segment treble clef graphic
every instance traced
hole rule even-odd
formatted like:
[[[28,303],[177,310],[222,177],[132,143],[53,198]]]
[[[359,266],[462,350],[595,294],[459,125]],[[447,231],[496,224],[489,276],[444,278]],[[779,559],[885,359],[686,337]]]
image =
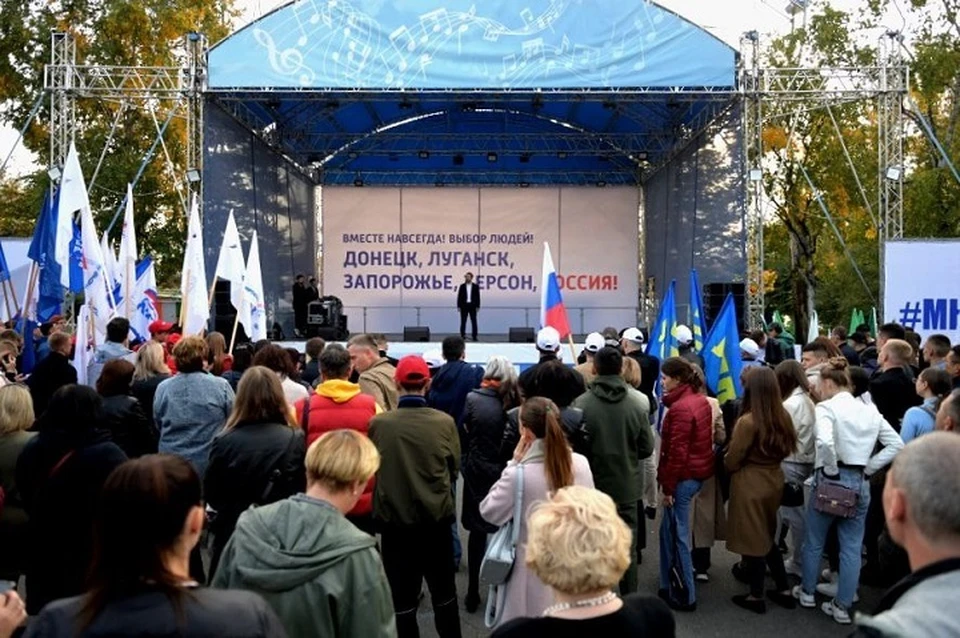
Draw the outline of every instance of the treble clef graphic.
[[[299,74],[300,85],[310,85],[316,78],[315,72],[304,63],[303,55],[300,50],[294,47],[279,50],[269,32],[258,28],[253,33],[257,42],[267,50],[268,60],[272,69],[281,75],[290,76]]]

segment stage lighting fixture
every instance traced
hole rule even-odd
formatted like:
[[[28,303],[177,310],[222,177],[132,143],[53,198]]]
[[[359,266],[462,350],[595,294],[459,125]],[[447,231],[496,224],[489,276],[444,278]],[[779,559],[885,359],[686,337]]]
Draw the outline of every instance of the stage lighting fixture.
[[[531,158],[531,154],[529,153],[522,153],[519,158],[520,163],[529,163]]]
[[[47,173],[49,177],[52,182],[57,182],[63,174],[58,166],[54,166],[48,169]]]
[[[201,37],[200,33],[194,32],[189,32],[187,35],[187,39],[191,42],[196,42],[200,41]]]
[[[364,180],[360,177],[358,176],[354,181],[353,183],[355,187],[363,187],[364,185]]]
[[[528,188],[530,185],[530,183],[526,181],[522,181],[518,183],[521,188]]]
[[[195,168],[191,168],[186,171],[186,175],[188,182],[192,184],[199,183],[201,180],[201,174],[199,170]]]
[[[568,153],[564,151],[561,151],[557,153],[558,160],[559,159],[564,160],[568,158]]]
[[[791,16],[795,16],[796,14],[801,13],[807,9],[809,4],[809,0],[790,0],[788,5],[785,8],[786,13]]]
[[[487,157],[487,161],[490,162],[496,162],[498,159],[498,154],[495,152],[488,152]]]
[[[463,155],[461,154],[456,154],[453,158],[453,164],[456,166],[460,166],[464,165],[465,160]]]
[[[358,153],[354,151],[352,151],[348,153],[348,159],[351,160],[356,160],[358,157]]]
[[[647,161],[648,159],[648,153],[645,151],[641,151],[636,154],[636,157],[637,161]]]
[[[407,110],[412,109],[414,105],[413,104],[412,102],[405,98],[398,104],[399,108],[403,110]]]
[[[444,187],[447,185],[442,181],[439,180],[435,182],[435,187]]]
[[[418,157],[423,160],[427,159],[431,156],[430,155],[429,151],[423,150],[422,150],[418,152]]]
[[[886,179],[893,181],[898,181],[902,176],[902,167],[895,165],[887,168],[886,173]]]
[[[599,187],[602,188],[606,186],[607,184],[605,180],[598,180],[596,184],[598,188]]]
[[[756,182],[761,181],[763,176],[762,169],[755,168],[750,170],[749,177],[751,181]]]

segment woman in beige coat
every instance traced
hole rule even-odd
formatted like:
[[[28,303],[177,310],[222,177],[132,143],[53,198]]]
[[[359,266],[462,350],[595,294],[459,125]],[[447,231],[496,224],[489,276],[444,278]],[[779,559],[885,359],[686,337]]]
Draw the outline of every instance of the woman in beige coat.
[[[506,584],[505,603],[498,625],[518,617],[540,616],[546,608],[554,603],[552,593],[525,564],[525,547],[527,539],[526,513],[534,502],[547,500],[548,494],[570,485],[595,487],[587,458],[571,451],[560,423],[560,409],[551,401],[543,397],[532,397],[522,404],[519,415],[521,437],[513,457],[479,506],[480,515],[488,522],[500,527],[513,518],[517,473],[523,472],[522,510],[524,515],[520,525],[518,543],[513,569]]]
[[[782,496],[784,480],[781,462],[797,448],[797,435],[789,416],[782,404],[780,389],[775,373],[770,368],[757,368],[747,379],[740,416],[733,431],[724,464],[731,476],[727,549],[742,555],[741,568],[750,588],[750,594],[733,596],[733,603],[756,613],[766,613],[766,604],[764,600],[765,562],[769,567],[777,588],[767,593],[776,604],[792,609],[795,604],[787,579],[782,557],[776,544],[777,514]]]
[[[708,571],[711,565],[711,550],[715,542],[726,538],[726,515],[722,492],[715,476],[703,481],[701,489],[695,498],[691,510],[693,541],[692,559],[696,580],[700,582],[709,582]],[[713,440],[717,453],[726,440],[726,431],[718,399],[707,396],[713,415]],[[693,365],[695,372],[701,380],[702,388],[700,393],[706,395],[707,389],[702,369],[697,365]]]

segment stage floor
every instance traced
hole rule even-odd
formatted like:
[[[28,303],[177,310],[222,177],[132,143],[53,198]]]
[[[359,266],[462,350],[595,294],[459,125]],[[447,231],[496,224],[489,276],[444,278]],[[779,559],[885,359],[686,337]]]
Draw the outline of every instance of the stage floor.
[[[485,365],[489,358],[495,355],[505,356],[517,367],[522,370],[538,362],[539,356],[534,344],[530,343],[486,342],[481,340],[477,342],[468,341],[466,345],[466,362]],[[411,354],[421,355],[432,350],[441,351],[441,341],[421,342],[414,342],[390,341],[388,351],[389,356],[396,358]],[[563,361],[567,363],[575,362],[575,358],[571,354],[569,344],[563,344],[560,355]],[[303,351],[305,340],[276,342],[283,347],[291,347]],[[583,343],[575,343],[575,352],[579,355],[583,347]]]

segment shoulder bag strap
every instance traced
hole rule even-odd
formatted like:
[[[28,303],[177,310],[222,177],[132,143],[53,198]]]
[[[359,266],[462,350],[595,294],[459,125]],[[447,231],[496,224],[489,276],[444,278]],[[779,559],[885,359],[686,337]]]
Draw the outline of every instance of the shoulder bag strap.
[[[301,428],[305,433],[308,432],[310,407],[310,403],[313,397],[309,396],[304,400],[301,417]]]
[[[515,485],[515,498],[514,513],[512,533],[512,544],[516,548],[519,538],[519,532],[523,515],[523,501],[524,467],[522,463],[518,463]]]
[[[74,455],[75,450],[70,450],[53,466],[48,474],[48,479],[52,479]]]
[[[290,454],[292,448],[298,437],[298,432],[290,427],[290,437],[287,444],[278,461],[278,465],[274,467],[269,476],[258,504],[264,504],[268,503],[277,483],[279,482],[283,474],[283,469]]]

